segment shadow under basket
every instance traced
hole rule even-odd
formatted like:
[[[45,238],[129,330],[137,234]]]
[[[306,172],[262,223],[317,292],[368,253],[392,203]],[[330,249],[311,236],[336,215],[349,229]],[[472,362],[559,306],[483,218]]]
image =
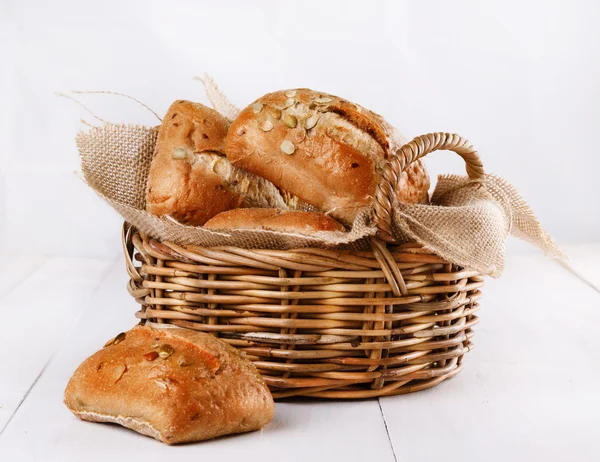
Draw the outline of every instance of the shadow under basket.
[[[123,241],[130,281],[128,291],[143,306],[136,316],[151,326],[167,324],[214,334],[245,353],[262,374],[276,399],[294,396],[329,398],[367,398],[408,393],[432,387],[460,372],[464,354],[471,350],[472,327],[476,324],[483,281],[482,275],[442,259],[415,243],[393,244],[389,224],[390,198],[400,172],[412,161],[436,149],[452,149],[467,161],[467,170],[472,178],[483,173],[475,150],[457,135],[446,135],[456,137],[416,144],[388,163],[376,199],[375,214],[381,234],[372,240],[370,251],[317,249],[269,250],[229,247],[207,248],[160,242],[142,234],[128,224],[124,226]]]

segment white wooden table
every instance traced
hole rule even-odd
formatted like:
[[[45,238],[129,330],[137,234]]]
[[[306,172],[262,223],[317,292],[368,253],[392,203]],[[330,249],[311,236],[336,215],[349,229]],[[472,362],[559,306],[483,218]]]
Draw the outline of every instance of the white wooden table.
[[[600,426],[600,245],[566,248],[573,256],[567,267],[537,254],[510,256],[502,279],[486,281],[479,324],[476,328],[475,350],[466,356],[464,372],[433,389],[409,395],[372,400],[344,402],[300,401],[278,403],[274,420],[262,431],[195,444],[170,447],[117,426],[80,422],[62,405],[62,394],[69,377],[80,362],[103,345],[106,339],[136,323],[133,314],[137,307],[125,291],[126,275],[122,260],[27,257],[0,257],[0,448],[0,461],[164,461],[183,456],[188,460],[303,461],[414,461],[599,460]]]

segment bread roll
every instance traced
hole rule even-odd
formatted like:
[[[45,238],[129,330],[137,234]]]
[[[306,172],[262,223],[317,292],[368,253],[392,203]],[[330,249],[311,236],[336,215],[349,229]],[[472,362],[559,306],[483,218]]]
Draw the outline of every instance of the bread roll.
[[[346,224],[350,224],[358,212],[371,204],[386,159],[395,153],[405,140],[381,117],[359,106],[334,96],[305,89],[297,89],[272,93],[264,96],[243,110],[231,126],[227,136],[225,150],[233,165],[263,177]],[[406,203],[422,203],[428,200],[429,179],[421,162],[416,162],[402,174],[401,185],[397,192],[398,199]]]
[[[138,326],[125,333],[120,334],[102,349],[84,361],[75,372],[65,390],[65,404],[81,420],[116,423],[169,444],[203,440],[227,434],[258,430],[271,420],[274,410],[274,403],[269,390],[253,365],[231,346],[209,334],[178,328],[156,329]]]
[[[200,104],[184,101],[175,101],[164,118],[159,130],[155,156],[153,159],[148,178],[146,207],[148,211],[157,216],[169,215],[180,222],[188,225],[197,226],[203,225],[209,218],[223,211],[239,207],[272,207],[286,209],[294,204],[295,199],[289,195],[284,195],[270,182],[232,166],[224,155],[224,144],[229,122],[214,110]]]
[[[287,212],[276,209],[235,209],[230,211],[222,212],[214,217],[205,224],[206,228],[225,230],[234,229],[257,230],[267,230],[301,234],[310,234],[321,231],[345,231],[345,227],[325,214],[316,212],[288,211]]]

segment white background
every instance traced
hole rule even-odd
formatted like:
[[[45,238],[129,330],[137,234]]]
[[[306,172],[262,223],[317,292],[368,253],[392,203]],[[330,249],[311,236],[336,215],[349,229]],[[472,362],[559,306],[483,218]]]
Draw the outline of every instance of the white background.
[[[179,460],[310,461],[535,461],[596,460],[600,424],[600,335],[600,162],[598,152],[600,121],[600,1],[413,1],[409,2],[273,1],[36,1],[0,0],[0,314],[12,324],[0,334],[0,460],[65,462],[135,460],[154,461]],[[130,329],[137,306],[125,289],[126,276],[120,248],[120,218],[74,175],[79,163],[73,136],[94,119],[74,103],[53,94],[73,90],[111,90],[132,95],[163,114],[174,99],[186,98],[206,103],[201,84],[191,77],[209,72],[235,103],[242,107],[266,92],[302,85],[345,96],[382,114],[409,137],[432,131],[454,131],[470,139],[479,148],[487,169],[511,181],[529,202],[545,226],[572,257],[564,266],[535,253],[516,255],[529,247],[511,242],[505,272],[500,280],[486,279],[480,322],[475,328],[475,350],[466,355],[464,372],[428,391],[376,400],[277,403],[275,419],[261,432],[172,448],[118,427],[81,423],[61,404],[64,386],[77,365],[116,333]],[[155,118],[133,102],[112,96],[80,96],[95,113],[109,121],[156,124]],[[447,153],[436,153],[426,160],[431,174],[463,171],[460,160]]]
[[[563,245],[597,241],[600,231],[598,131],[600,127],[600,2],[586,1],[502,2],[448,2],[236,1],[101,1],[34,1],[0,0],[0,253],[112,257],[119,253],[120,218],[73,175],[79,165],[73,137],[83,126],[79,119],[94,120],[75,104],[54,94],[71,90],[113,90],[135,96],[162,115],[173,100],[183,98],[206,102],[201,84],[191,78],[208,71],[237,105],[243,106],[270,90],[304,86],[331,92],[356,101],[384,115],[408,137],[431,131],[454,131],[468,138],[478,147],[488,170],[508,179],[520,190],[551,234]],[[97,115],[114,122],[157,123],[153,116],[133,103],[114,96],[80,96]],[[427,163],[432,174],[463,171],[460,162],[447,153],[435,153]]]

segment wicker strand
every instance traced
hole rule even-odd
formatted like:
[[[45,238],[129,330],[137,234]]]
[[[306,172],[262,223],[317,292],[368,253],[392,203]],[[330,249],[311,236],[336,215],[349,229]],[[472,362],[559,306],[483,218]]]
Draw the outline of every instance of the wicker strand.
[[[396,155],[391,157],[382,172],[382,179],[377,188],[374,202],[373,219],[379,230],[378,237],[386,242],[393,242],[392,224],[392,207],[394,192],[397,186],[402,172],[412,163],[431,152],[439,150],[449,150],[453,151],[462,157],[466,164],[466,170],[470,179],[474,181],[480,181],[485,177],[485,172],[477,151],[467,140],[455,134],[437,132],[419,136],[400,148]]]
[[[122,233],[132,296],[143,304],[137,316],[150,325],[193,329],[211,333],[240,349],[257,365],[276,398],[307,396],[323,398],[363,398],[407,393],[434,386],[455,375],[461,368],[463,355],[471,349],[472,326],[477,322],[478,301],[483,283],[480,274],[443,261],[418,245],[408,244],[386,247],[381,241],[374,241],[372,251],[302,249],[283,252],[230,248],[202,249],[157,242],[126,226]]]
[[[393,194],[401,173],[411,162],[435,150],[449,149],[464,157],[470,179],[477,182],[483,178],[484,171],[477,153],[465,139],[448,133],[433,133],[416,138],[401,148],[384,169],[374,202],[374,219],[379,228],[378,237],[371,238],[371,251],[309,249],[286,250],[246,249],[235,247],[203,248],[153,240],[125,224],[122,235],[127,271],[130,278],[127,291],[143,306],[136,316],[151,326],[188,328],[211,333],[243,351],[255,364],[277,399],[298,396],[357,399],[408,393],[433,387],[461,371],[464,354],[472,349],[472,327],[476,324],[483,279],[479,273],[447,262],[416,243],[393,244],[391,221]]]

